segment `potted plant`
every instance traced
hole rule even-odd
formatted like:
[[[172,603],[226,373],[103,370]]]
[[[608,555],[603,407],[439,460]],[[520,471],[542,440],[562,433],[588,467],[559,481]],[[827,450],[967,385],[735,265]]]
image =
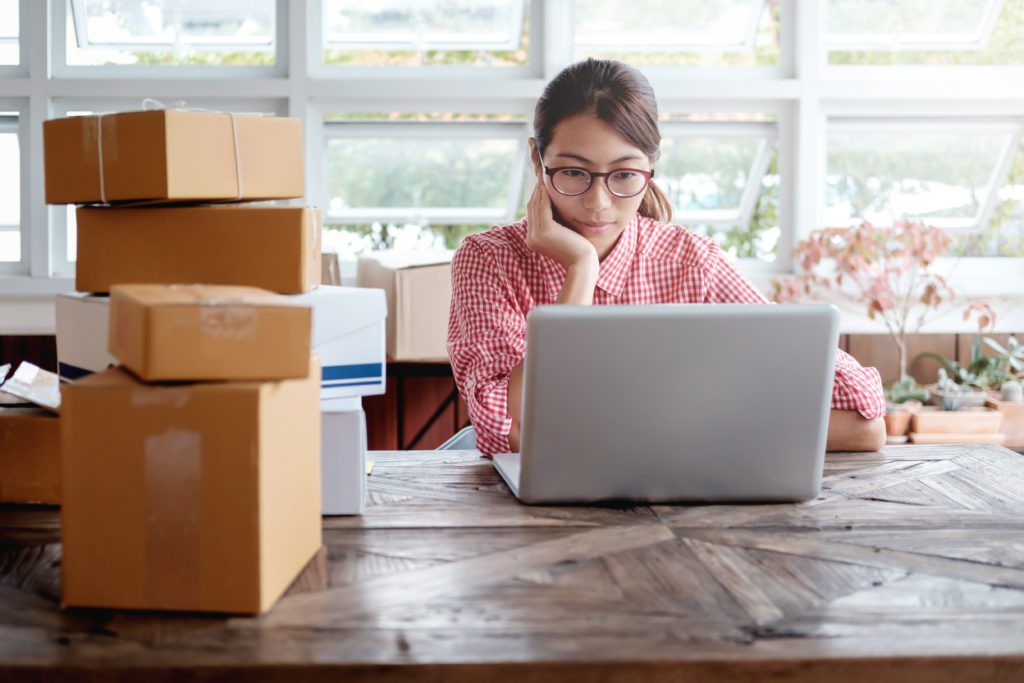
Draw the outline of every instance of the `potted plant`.
[[[999,411],[1002,417],[1000,431],[1006,438],[1004,444],[1009,448],[1024,450],[1024,399],[1021,382],[1024,377],[1024,344],[1018,344],[1016,337],[1010,336],[1005,347],[991,338],[984,338],[984,343],[998,354],[999,368],[1002,374],[1001,383],[993,388],[1000,390],[990,392],[986,405]]]
[[[830,302],[842,307],[865,310],[869,319],[880,321],[898,349],[899,376],[886,385],[887,411],[887,434],[898,439],[904,434],[915,404],[908,401],[925,401],[929,395],[907,373],[907,337],[917,333],[928,317],[944,303],[955,299],[955,294],[943,277],[931,270],[935,259],[947,253],[951,240],[947,232],[916,221],[902,220],[889,227],[877,227],[866,221],[855,228],[821,228],[799,242],[794,250],[797,272],[795,276],[773,280],[774,300],[781,303],[813,298]]]
[[[891,383],[884,388],[884,393],[886,401],[886,412],[884,418],[887,436],[887,443],[906,443],[912,414],[928,399],[928,392],[911,378],[906,377],[902,380],[898,380]]]

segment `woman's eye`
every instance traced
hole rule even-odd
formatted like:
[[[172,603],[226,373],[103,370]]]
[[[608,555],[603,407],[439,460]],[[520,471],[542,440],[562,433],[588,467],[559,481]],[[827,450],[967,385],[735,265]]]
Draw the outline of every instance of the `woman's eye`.
[[[629,180],[635,177],[637,174],[633,172],[629,171],[622,171],[614,173],[614,179],[619,180]]]
[[[561,172],[567,176],[565,177],[574,178],[582,178],[587,176],[588,174],[584,171],[577,169],[567,169]]]

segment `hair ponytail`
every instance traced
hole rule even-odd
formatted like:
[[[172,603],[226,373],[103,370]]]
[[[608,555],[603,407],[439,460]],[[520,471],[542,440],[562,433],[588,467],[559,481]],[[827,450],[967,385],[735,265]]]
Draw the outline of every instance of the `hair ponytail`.
[[[639,214],[645,217],[651,218],[661,223],[670,223],[672,218],[672,208],[669,200],[656,184],[652,180],[649,184],[645,192],[638,210]]]

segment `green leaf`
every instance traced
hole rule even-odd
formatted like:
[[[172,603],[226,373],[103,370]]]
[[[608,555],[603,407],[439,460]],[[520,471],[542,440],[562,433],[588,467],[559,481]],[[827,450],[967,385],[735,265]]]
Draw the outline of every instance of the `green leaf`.
[[[986,337],[984,340],[987,345],[998,353],[1002,355],[1007,355],[1008,351],[1001,345],[993,339]]]

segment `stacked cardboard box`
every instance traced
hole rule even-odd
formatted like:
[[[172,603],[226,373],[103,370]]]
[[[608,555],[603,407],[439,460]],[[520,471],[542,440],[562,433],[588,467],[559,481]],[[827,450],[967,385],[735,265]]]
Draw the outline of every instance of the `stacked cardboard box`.
[[[383,292],[359,301],[341,288],[320,288],[320,217],[316,208],[209,203],[291,198],[302,196],[303,180],[300,122],[294,120],[206,112],[155,111],[76,117],[46,122],[44,136],[47,199],[51,203],[101,204],[79,208],[76,294],[57,297],[58,355],[65,386],[62,416],[64,559],[64,604],[108,607],[258,612],[269,608],[320,545],[321,467],[328,469],[329,455],[352,471],[359,467],[355,490],[338,507],[344,514],[362,511],[364,493],[365,428],[358,396],[383,392],[384,307]],[[343,432],[321,442],[321,410],[349,415]],[[309,360],[312,351],[325,357],[325,368]],[[349,474],[337,489],[354,488]]]

